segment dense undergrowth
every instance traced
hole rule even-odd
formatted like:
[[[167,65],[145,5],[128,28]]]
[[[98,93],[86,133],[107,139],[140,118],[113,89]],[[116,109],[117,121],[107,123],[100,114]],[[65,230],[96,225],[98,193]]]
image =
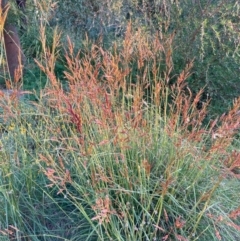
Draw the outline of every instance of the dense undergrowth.
[[[133,20],[126,25],[122,39],[118,39],[107,49],[102,42],[93,43],[87,38],[79,50],[68,37],[64,45],[57,29],[48,39],[44,25],[40,26],[39,38],[40,48],[29,47],[29,56],[34,54],[35,60],[26,71],[27,76],[33,76],[32,82],[40,81],[32,84],[29,77],[26,82],[31,84],[33,89],[23,83],[25,91],[15,90],[9,95],[2,91],[0,100],[1,116],[0,171],[0,236],[1,240],[149,240],[205,241],[220,240],[238,240],[240,236],[239,202],[240,154],[239,132],[240,124],[240,99],[235,97],[230,108],[223,111],[219,117],[215,117],[217,113],[211,111],[217,106],[212,105],[211,99],[203,96],[211,85],[200,90],[201,85],[191,89],[193,80],[197,78],[196,68],[204,68],[199,59],[186,56],[187,52],[183,51],[179,66],[174,65],[180,55],[174,44],[178,39],[175,33],[154,31],[150,34],[142,28],[136,29]],[[56,71],[56,65],[63,65],[60,72]],[[237,85],[237,79],[231,79],[230,82]]]

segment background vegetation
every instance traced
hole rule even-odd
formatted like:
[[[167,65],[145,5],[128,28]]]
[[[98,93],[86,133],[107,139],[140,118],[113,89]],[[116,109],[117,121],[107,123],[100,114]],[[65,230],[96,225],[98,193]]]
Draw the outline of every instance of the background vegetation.
[[[25,13],[28,20],[27,28],[20,32],[23,51],[26,57],[22,91],[14,90],[9,94],[1,91],[0,198],[0,240],[186,240],[236,240],[240,239],[239,196],[240,160],[239,139],[240,117],[239,43],[240,39],[239,2],[231,0],[153,1],[105,0],[101,2],[90,0],[53,1],[42,0],[29,2]],[[13,2],[10,11],[12,21],[18,24],[19,14]],[[4,46],[1,46],[1,68],[4,69]],[[2,83],[8,78],[7,73],[1,70]]]

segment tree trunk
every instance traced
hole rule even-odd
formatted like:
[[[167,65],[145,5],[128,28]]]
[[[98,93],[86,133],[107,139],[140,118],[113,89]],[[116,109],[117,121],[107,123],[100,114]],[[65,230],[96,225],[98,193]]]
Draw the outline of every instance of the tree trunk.
[[[16,27],[12,24],[8,23],[7,19],[4,26],[4,31],[3,36],[4,34],[4,40],[6,55],[9,73],[11,80],[15,82],[14,83],[18,84],[22,76],[22,72],[24,56],[22,52],[19,36]],[[7,2],[9,2],[6,0],[2,0],[2,2],[1,6],[4,12],[5,11],[6,11]],[[19,8],[21,8],[25,7],[25,0],[24,1],[20,1],[16,0],[17,3]]]
[[[13,80],[16,84],[21,79],[22,75],[23,54],[22,53],[20,42],[18,34],[16,27],[11,24],[5,24],[4,33],[4,40],[7,60],[9,72],[12,82]]]

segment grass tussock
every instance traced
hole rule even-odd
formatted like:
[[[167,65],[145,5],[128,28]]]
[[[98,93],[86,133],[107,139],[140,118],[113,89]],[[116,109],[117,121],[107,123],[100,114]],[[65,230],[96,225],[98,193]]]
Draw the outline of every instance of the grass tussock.
[[[232,145],[240,124],[239,113],[240,99],[235,100],[232,108],[218,119],[213,120],[207,126],[203,124],[207,113],[208,100],[200,105],[202,90],[196,94],[192,93],[186,82],[190,75],[195,61],[190,61],[178,76],[173,76],[172,45],[174,34],[159,37],[158,33],[150,36],[140,31],[134,31],[129,23],[122,45],[114,44],[111,50],[106,50],[100,46],[93,45],[88,49],[77,52],[69,38],[65,51],[66,65],[65,77],[67,84],[63,86],[55,74],[54,69],[59,46],[59,34],[55,32],[53,48],[47,48],[42,37],[42,47],[45,53],[36,63],[48,78],[48,84],[41,92],[36,102],[31,102],[26,99],[17,98],[17,91],[9,95],[3,93],[0,104],[2,121],[0,163],[0,236],[2,240],[170,240],[184,241],[197,240],[237,240],[240,236],[239,207],[239,150]],[[176,78],[176,82],[171,82],[172,78]]]

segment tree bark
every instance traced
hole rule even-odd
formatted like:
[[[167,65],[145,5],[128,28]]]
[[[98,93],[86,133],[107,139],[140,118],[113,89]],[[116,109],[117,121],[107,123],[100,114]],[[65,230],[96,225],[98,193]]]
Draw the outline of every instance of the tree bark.
[[[16,27],[11,24],[5,24],[4,33],[4,40],[6,52],[7,61],[8,65],[9,73],[12,81],[17,82],[19,81],[22,76],[22,72],[23,56],[21,48],[20,41]]]
[[[4,34],[4,40],[6,55],[9,73],[11,80],[15,82],[17,84],[21,78],[22,77],[22,73],[24,56],[21,47],[20,40],[16,27],[12,24],[8,23],[7,19],[4,25],[4,31],[3,36]],[[21,8],[25,7],[25,0],[16,0],[18,7]],[[1,6],[4,12],[5,11],[6,11],[7,2],[9,1],[6,0],[2,0],[1,2]]]

